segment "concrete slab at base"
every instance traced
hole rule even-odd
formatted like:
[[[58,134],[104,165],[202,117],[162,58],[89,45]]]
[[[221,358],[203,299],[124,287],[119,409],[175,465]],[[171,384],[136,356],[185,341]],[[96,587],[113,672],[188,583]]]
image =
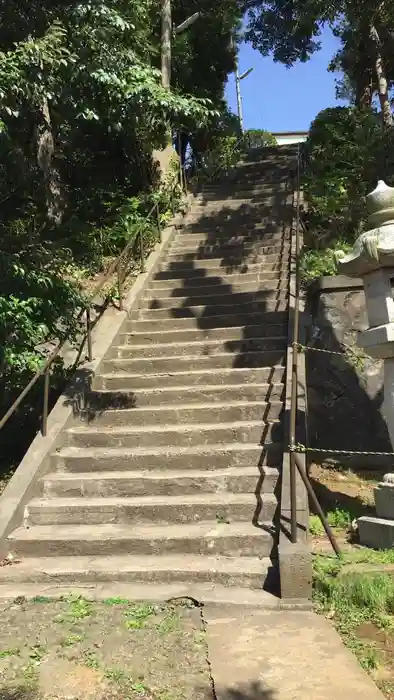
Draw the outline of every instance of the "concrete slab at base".
[[[290,601],[297,598],[310,599],[312,591],[312,553],[310,548],[306,542],[299,542],[295,544],[281,537],[278,550],[281,597],[283,601]]]
[[[394,548],[394,520],[391,520],[369,516],[365,516],[358,519],[359,536],[361,544],[376,549],[390,549]]]
[[[296,612],[260,610],[244,610],[234,607],[213,608],[208,605],[202,609],[207,631],[208,653],[216,700],[327,700],[344,697],[348,700],[383,700],[383,696],[372,680],[359,665],[355,657],[343,644],[339,636],[328,620],[311,612]]]

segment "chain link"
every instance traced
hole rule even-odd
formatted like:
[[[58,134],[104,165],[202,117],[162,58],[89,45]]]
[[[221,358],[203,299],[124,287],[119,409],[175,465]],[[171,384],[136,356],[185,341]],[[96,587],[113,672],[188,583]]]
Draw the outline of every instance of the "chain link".
[[[304,454],[308,452],[320,453],[337,455],[350,456],[383,456],[394,457],[394,452],[382,452],[362,451],[330,449],[307,447],[300,443],[289,446],[289,451],[295,453]]]
[[[300,343],[292,343],[293,348],[296,348],[299,352],[303,352],[307,350],[309,351],[318,352],[326,354],[335,355],[340,356],[346,359],[346,352],[350,354],[355,354],[351,348],[347,348],[342,352],[336,351],[332,351],[327,349],[317,348],[310,346],[305,346]]]

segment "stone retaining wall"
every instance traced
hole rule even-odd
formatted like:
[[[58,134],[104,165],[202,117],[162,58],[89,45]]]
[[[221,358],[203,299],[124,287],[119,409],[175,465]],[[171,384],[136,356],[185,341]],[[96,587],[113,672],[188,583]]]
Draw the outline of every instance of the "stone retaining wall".
[[[391,447],[385,423],[381,413],[383,378],[382,362],[368,357],[357,347],[357,334],[368,326],[362,281],[341,276],[320,278],[308,291],[307,308],[311,318],[311,323],[307,345],[339,352],[345,348],[348,362],[343,357],[315,352],[307,352],[307,374],[309,429],[309,444],[314,447],[368,451],[390,451]],[[371,458],[357,461],[367,461],[371,466],[378,465],[379,459]],[[346,461],[339,457],[338,462]]]

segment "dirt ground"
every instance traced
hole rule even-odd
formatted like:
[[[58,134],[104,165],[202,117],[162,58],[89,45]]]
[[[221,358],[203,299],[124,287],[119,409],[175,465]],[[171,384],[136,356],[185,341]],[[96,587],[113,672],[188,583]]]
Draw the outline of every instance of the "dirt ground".
[[[19,600],[0,609],[1,638],[0,645],[0,700],[208,700],[212,697],[204,631],[199,608],[181,604],[168,605],[135,604],[117,599],[91,603],[79,598],[56,601],[39,597],[29,602]]]

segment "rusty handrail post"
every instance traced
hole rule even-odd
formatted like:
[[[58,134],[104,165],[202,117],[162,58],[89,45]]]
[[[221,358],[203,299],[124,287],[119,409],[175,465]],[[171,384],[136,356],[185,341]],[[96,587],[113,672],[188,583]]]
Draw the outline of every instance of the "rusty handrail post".
[[[45,437],[47,434],[48,405],[49,403],[49,387],[50,371],[50,367],[47,367],[44,374],[44,392],[43,405],[42,428],[42,435]]]
[[[118,288],[119,306],[119,310],[123,312],[123,294],[122,279],[121,258],[121,256],[118,261],[117,270],[117,284]]]
[[[144,243],[143,234],[144,236],[143,226],[140,231],[140,269],[141,273],[145,273],[145,261],[144,247]]]
[[[161,234],[161,230],[160,211],[159,205],[158,202],[156,208],[157,221],[158,237],[160,243],[162,239]]]
[[[294,462],[301,477],[308,493],[319,516],[329,540],[337,556],[341,556],[341,551],[334,534],[322,509],[317,498],[314,490],[310,482],[308,477],[298,459],[298,455],[293,451]]]
[[[294,448],[296,443],[297,411],[298,360],[299,326],[299,305],[300,289],[298,269],[299,245],[300,173],[300,149],[298,144],[297,160],[296,197],[295,247],[295,261],[292,263],[296,265],[296,283],[294,303],[293,334],[291,379],[290,431],[290,447]],[[292,450],[290,453],[290,500],[291,522],[291,542],[297,543],[297,504],[296,463],[295,454]]]
[[[87,351],[88,361],[91,362],[93,358],[92,345],[91,324],[91,320],[90,307],[86,307],[86,317],[87,339]]]

